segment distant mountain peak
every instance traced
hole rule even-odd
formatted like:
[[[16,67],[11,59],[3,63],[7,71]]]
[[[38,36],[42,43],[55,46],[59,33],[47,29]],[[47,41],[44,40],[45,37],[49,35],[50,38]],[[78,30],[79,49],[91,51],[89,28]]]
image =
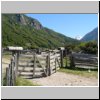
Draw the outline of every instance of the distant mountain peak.
[[[98,42],[98,27],[95,28],[84,36],[84,37],[80,40],[84,42],[85,41],[93,41],[94,40]]]
[[[81,40],[82,36],[79,36],[79,35],[74,38],[77,40]]]

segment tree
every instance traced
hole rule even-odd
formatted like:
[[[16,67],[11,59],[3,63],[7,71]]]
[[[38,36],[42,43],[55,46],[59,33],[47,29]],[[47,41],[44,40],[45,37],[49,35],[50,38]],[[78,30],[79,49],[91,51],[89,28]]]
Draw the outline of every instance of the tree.
[[[66,44],[65,47],[66,51],[67,49],[67,54],[71,53],[73,50],[75,46],[74,44]]]
[[[91,41],[89,42],[85,42],[80,44],[80,49],[83,51],[81,52],[92,54],[97,54],[98,50],[98,46],[96,41]]]

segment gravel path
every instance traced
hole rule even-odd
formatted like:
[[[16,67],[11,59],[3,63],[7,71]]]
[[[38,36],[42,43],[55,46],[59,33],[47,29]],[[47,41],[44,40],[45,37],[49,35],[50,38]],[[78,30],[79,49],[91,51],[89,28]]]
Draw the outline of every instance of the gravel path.
[[[62,72],[58,72],[48,77],[34,79],[30,80],[34,83],[34,82],[43,86],[97,86],[98,84],[98,79],[90,78],[86,78],[78,75],[68,74]]]

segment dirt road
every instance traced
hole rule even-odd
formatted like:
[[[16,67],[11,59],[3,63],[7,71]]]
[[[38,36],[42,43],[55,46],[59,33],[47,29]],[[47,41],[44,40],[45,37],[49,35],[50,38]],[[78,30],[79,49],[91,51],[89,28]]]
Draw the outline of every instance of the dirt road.
[[[86,78],[78,75],[68,74],[62,72],[58,72],[48,77],[42,78],[32,79],[31,81],[44,86],[97,86],[98,84],[98,79],[92,78]]]

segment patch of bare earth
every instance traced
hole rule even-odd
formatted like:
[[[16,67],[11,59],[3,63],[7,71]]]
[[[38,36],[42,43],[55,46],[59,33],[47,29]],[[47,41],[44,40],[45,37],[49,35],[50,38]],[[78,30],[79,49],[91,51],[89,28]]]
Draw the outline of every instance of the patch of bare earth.
[[[56,72],[56,73],[51,75],[51,76],[40,78],[33,79],[31,80],[34,84],[34,82],[43,86],[98,86],[98,79],[92,78],[88,78],[77,75],[62,73],[64,72]]]

